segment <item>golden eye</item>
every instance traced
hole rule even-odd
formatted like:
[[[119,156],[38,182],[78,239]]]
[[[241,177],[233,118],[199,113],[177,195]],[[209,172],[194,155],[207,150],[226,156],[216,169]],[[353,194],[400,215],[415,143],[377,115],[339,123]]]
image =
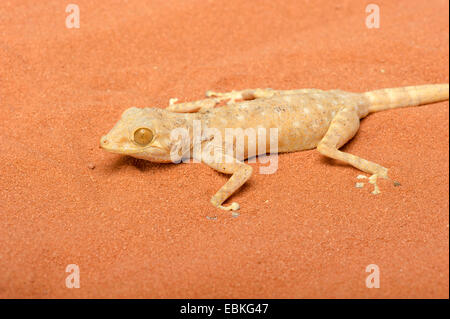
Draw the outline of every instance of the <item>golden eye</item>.
[[[137,129],[134,134],[134,140],[136,143],[141,145],[144,146],[148,144],[152,141],[153,137],[153,132],[150,130],[146,128],[139,128],[141,129]]]

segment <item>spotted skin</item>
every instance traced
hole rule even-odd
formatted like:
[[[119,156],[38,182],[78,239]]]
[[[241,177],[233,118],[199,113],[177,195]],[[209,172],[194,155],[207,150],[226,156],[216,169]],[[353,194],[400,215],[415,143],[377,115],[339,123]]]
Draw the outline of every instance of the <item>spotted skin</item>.
[[[278,153],[300,151],[316,148],[323,155],[349,164],[371,175],[369,179],[375,188],[374,195],[380,191],[376,183],[378,177],[388,179],[388,169],[378,164],[339,150],[347,142],[357,133],[361,119],[370,113],[400,107],[415,106],[447,100],[449,96],[449,84],[435,84],[378,90],[362,93],[352,93],[338,90],[324,91],[316,89],[285,90],[261,89],[251,89],[221,93],[210,91],[206,92],[206,99],[183,103],[176,103],[178,99],[171,99],[168,108],[131,108],[126,110],[120,119],[109,133],[101,138],[100,144],[105,150],[155,162],[171,162],[171,150],[176,150],[180,158],[187,157],[196,159],[218,171],[232,176],[211,198],[211,202],[215,207],[227,210],[236,210],[240,207],[236,202],[224,207],[223,203],[252,176],[252,167],[242,161],[248,157],[268,153],[270,144],[267,137],[266,147],[256,147],[256,154],[250,152],[249,141],[245,136],[244,153],[240,159],[236,154],[236,145],[233,143],[233,155],[225,152],[226,147],[225,142],[211,143],[212,137],[205,133],[199,140],[194,138],[194,122],[200,123],[202,129],[213,128],[224,137],[227,128],[240,129],[262,129],[268,131],[272,128],[278,129]],[[171,131],[177,128],[188,129],[190,146],[189,153],[181,147],[181,142],[170,138]],[[147,145],[141,145],[132,139],[135,131],[142,128],[150,129],[154,139]],[[192,151],[195,146],[200,146],[202,156]],[[216,107],[225,100],[227,105],[220,107]],[[207,156],[218,153],[221,157]]]

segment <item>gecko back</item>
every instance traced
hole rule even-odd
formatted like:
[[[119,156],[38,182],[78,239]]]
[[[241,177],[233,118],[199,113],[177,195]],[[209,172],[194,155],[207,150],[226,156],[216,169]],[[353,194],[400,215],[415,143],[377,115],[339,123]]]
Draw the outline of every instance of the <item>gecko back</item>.
[[[205,126],[217,128],[224,134],[226,128],[258,129],[262,128],[266,129],[266,136],[269,137],[269,128],[278,128],[278,152],[292,152],[315,148],[326,133],[333,118],[341,108],[351,106],[358,107],[366,104],[366,99],[359,94],[351,93],[338,90],[327,91],[315,90],[308,91],[304,93],[285,94],[268,98],[263,98],[239,102],[229,106],[216,108],[205,114]],[[269,152],[270,143],[267,137],[266,146],[266,152]]]

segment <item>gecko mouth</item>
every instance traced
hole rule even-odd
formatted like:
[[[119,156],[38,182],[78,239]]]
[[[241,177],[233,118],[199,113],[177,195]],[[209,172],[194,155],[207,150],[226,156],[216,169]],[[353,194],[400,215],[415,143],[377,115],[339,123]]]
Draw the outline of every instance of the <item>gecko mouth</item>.
[[[141,152],[138,150],[131,150],[117,149],[110,147],[106,147],[101,145],[101,148],[111,153],[127,155],[131,155],[136,154]]]
[[[107,136],[103,136],[100,141],[100,148],[112,153],[124,155],[128,155],[134,157],[148,160],[156,162],[171,162],[170,158],[167,158],[167,150],[161,147],[156,147],[151,145],[146,147],[135,148],[131,148],[126,146],[119,147],[114,143],[107,139]]]
[[[129,155],[135,154],[141,152],[141,150],[135,149],[127,149],[116,147],[115,147],[114,143],[111,143],[107,138],[107,136],[102,136],[101,140],[100,141],[100,147],[105,150],[112,153],[122,154]]]

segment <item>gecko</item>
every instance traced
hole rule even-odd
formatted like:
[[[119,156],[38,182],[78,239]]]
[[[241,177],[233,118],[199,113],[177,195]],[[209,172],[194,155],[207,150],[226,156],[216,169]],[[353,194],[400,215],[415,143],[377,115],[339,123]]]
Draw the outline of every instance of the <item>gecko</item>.
[[[338,150],[354,137],[360,126],[360,120],[371,113],[402,107],[416,106],[448,100],[449,96],[449,83],[380,89],[361,93],[356,93],[339,90],[299,89],[295,90],[249,89],[221,93],[207,90],[205,98],[197,101],[180,103],[175,99],[170,99],[168,107],[162,108],[153,107],[142,108],[132,107],[124,111],[120,119],[110,131],[100,139],[100,147],[109,152],[123,154],[153,162],[166,163],[174,162],[171,151],[181,157],[197,158],[198,154],[189,151],[196,146],[202,147],[202,154],[217,153],[221,156],[200,156],[197,160],[217,171],[231,176],[227,181],[211,198],[210,202],[214,207],[226,210],[236,210],[241,207],[235,202],[224,206],[225,201],[243,185],[251,176],[253,171],[252,166],[243,161],[251,156],[271,153],[269,147],[258,147],[257,154],[251,154],[249,140],[245,139],[243,157],[239,158],[234,153],[236,147],[234,143],[232,152],[226,152],[224,142],[211,143],[216,137],[205,135],[195,139],[193,132],[195,122],[200,123],[201,127],[214,128],[224,135],[226,128],[257,128],[262,129],[277,128],[278,137],[276,153],[303,151],[316,148],[322,155],[348,164],[370,175],[369,182],[376,185],[376,178],[389,179],[388,169],[378,164],[349,153]],[[188,149],[183,148],[180,141],[171,138],[171,132],[178,128],[186,129],[189,133],[184,141],[190,142]]]

